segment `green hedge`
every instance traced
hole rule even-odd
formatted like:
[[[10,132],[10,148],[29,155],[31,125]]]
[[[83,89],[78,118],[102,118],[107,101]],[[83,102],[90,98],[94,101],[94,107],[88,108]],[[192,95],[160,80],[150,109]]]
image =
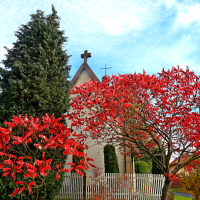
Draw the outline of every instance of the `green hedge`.
[[[135,164],[135,173],[142,174],[148,174],[148,170],[147,163],[142,161],[136,161]]]

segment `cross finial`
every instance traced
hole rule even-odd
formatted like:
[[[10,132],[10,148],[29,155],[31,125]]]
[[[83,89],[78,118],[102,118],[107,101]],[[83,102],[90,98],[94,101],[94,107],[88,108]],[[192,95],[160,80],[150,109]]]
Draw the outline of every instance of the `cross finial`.
[[[88,57],[91,57],[93,55],[90,53],[88,53],[87,49],[86,51],[85,49],[84,54],[81,54],[81,58],[84,58],[84,63],[87,63],[88,65]]]
[[[113,67],[106,68],[107,65],[105,65],[105,68],[100,68],[100,70],[103,69],[105,69],[105,77],[106,75],[106,69],[109,69]]]

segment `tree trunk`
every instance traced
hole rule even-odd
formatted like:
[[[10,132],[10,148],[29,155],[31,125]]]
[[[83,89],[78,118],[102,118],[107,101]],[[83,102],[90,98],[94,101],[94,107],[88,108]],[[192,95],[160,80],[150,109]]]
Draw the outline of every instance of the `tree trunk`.
[[[162,191],[161,200],[167,200],[169,192],[171,185],[171,181],[167,179],[169,178],[167,177],[165,177],[164,187],[163,187]]]

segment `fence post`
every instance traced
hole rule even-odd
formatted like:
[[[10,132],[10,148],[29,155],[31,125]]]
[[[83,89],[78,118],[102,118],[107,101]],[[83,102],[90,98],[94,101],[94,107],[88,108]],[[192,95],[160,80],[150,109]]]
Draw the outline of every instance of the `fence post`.
[[[84,172],[83,179],[83,198],[86,200],[86,172]]]

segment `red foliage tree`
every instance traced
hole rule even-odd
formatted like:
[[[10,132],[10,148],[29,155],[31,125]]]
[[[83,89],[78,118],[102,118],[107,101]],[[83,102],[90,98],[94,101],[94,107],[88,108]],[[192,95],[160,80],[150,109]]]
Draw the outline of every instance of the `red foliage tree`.
[[[99,84],[96,82],[85,83],[79,87],[76,87],[70,92],[76,96],[71,103],[73,110],[71,114],[65,116],[72,120],[72,129],[84,127],[85,135],[88,131],[94,139],[102,138],[107,141],[117,142],[121,147],[125,145],[140,154],[144,153],[150,155],[165,176],[165,181],[161,199],[166,200],[172,179],[176,179],[175,173],[185,165],[189,166],[192,161],[200,157],[200,136],[199,129],[200,116],[196,110],[200,101],[200,86],[199,77],[187,67],[186,72],[178,67],[174,67],[170,70],[166,71],[164,69],[157,75],[147,75],[144,70],[143,74],[132,74],[107,77],[105,81]],[[170,173],[169,160],[175,155],[179,157],[186,153],[192,154],[190,159],[184,163],[180,163],[180,159],[175,169]],[[154,148],[158,148],[161,156],[161,160],[157,159],[154,153]],[[163,148],[166,150],[164,154]]]

